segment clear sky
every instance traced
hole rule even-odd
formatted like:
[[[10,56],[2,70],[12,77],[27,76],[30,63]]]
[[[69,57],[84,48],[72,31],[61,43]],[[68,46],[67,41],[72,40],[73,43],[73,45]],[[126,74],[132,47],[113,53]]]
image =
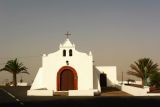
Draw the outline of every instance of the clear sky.
[[[32,75],[20,75],[27,81],[32,81],[41,65],[41,55],[44,53],[49,54],[49,53],[57,51],[59,47],[59,44],[63,42],[66,38],[64,34],[67,30],[71,32],[70,40],[76,44],[76,49],[83,52],[88,52],[91,50],[93,54],[95,62],[95,65],[106,65],[110,66],[114,65],[117,66],[118,78],[121,79],[121,72],[125,72],[129,69],[129,65],[138,59],[145,57],[149,57],[159,64],[160,64],[160,41],[160,0],[0,0],[0,67],[2,68],[8,59],[18,57],[20,61],[24,63],[29,69],[28,70]],[[12,77],[9,73],[1,72],[0,75],[0,83],[11,79]],[[131,77],[126,75],[125,78],[133,78]]]

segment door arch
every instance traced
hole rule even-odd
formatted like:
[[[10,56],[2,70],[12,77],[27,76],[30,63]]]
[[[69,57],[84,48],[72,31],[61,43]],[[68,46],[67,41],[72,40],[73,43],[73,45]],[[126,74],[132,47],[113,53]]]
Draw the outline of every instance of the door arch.
[[[70,66],[65,66],[61,68],[60,69],[57,74],[57,91],[64,91],[73,90],[77,90],[78,88],[78,82],[77,73],[75,69]]]

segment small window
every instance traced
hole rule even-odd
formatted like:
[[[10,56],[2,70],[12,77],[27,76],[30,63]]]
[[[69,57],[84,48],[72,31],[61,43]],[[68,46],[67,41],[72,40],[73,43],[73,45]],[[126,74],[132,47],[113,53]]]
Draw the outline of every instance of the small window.
[[[66,56],[66,50],[63,50],[63,56]]]
[[[70,48],[69,52],[69,56],[72,56],[72,50]]]

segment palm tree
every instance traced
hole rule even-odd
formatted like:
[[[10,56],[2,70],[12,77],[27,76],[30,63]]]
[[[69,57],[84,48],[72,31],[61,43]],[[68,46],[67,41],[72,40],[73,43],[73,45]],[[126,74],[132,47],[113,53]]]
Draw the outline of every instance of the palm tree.
[[[135,64],[131,64],[130,66],[131,68],[132,69],[127,72],[129,75],[137,76],[135,77],[141,78],[142,82],[142,86],[147,85],[147,80],[150,76],[152,73],[157,72],[158,72],[159,68],[158,70],[158,64],[156,63],[154,64],[152,60],[149,58],[144,58],[140,59],[136,62],[135,60]]]
[[[13,85],[16,86],[17,86],[17,74],[22,73],[30,74],[27,72],[27,68],[24,66],[23,65],[21,62],[18,62],[17,57],[16,59],[7,61],[6,66],[5,64],[4,68],[0,69],[0,71],[5,71],[9,72],[13,74]]]

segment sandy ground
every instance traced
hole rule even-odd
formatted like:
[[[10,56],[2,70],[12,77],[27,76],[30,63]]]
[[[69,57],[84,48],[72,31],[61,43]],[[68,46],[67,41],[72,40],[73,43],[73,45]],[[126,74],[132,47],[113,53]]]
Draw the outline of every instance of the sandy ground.
[[[107,87],[109,88],[102,88],[102,91],[101,96],[133,96],[131,95],[116,88],[112,87]]]

